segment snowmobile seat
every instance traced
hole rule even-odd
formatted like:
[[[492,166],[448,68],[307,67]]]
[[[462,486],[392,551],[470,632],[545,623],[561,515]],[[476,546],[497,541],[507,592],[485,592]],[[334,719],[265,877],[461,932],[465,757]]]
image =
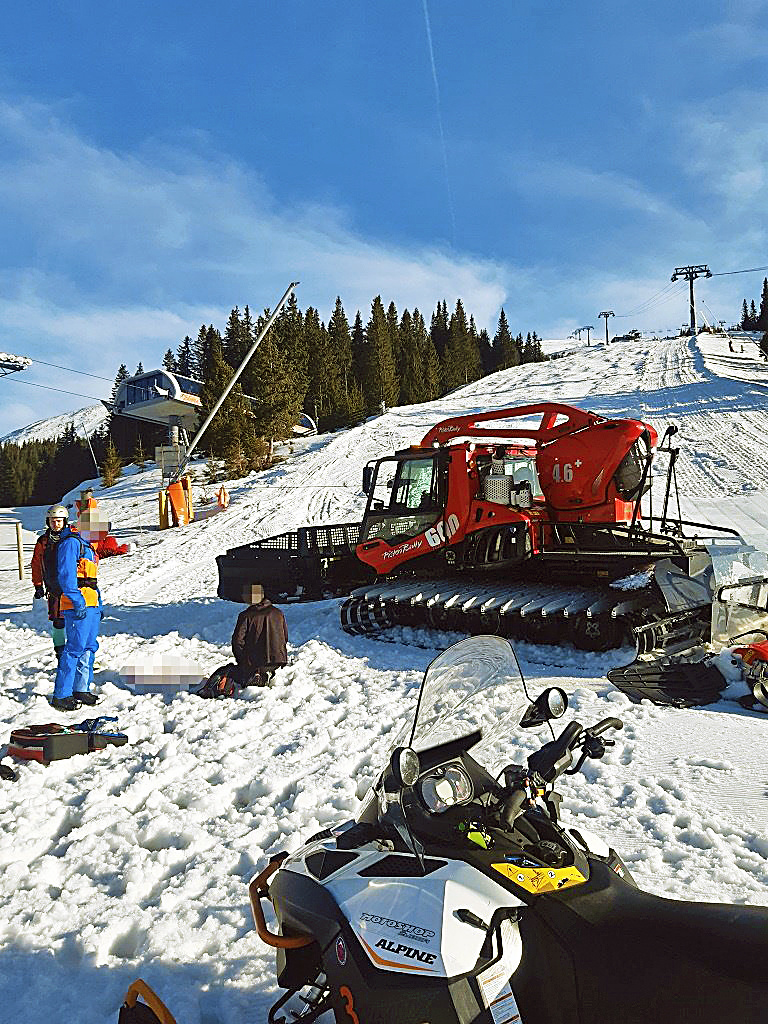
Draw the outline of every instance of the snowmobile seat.
[[[715,1021],[756,1020],[755,1010],[768,1004],[768,977],[764,969],[768,954],[768,907],[687,902],[662,898],[637,889],[616,876],[607,865],[593,864],[589,886],[564,892],[555,900],[541,900],[520,920],[524,951],[528,931],[532,949],[540,942],[557,942],[560,957],[567,948],[578,983],[583,1019],[608,1020],[612,1011],[625,1024],[655,1020],[708,1024]]]

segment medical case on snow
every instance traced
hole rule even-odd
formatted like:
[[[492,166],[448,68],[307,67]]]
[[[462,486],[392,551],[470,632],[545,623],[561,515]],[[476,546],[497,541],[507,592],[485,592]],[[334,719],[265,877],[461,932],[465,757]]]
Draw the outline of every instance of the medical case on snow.
[[[47,765],[52,761],[67,758],[74,755],[104,749],[109,746],[120,746],[126,744],[128,739],[127,734],[112,732],[98,732],[98,728],[108,719],[92,719],[75,726],[65,726],[55,723],[30,726],[12,731],[8,747],[8,755],[25,760],[35,760]]]

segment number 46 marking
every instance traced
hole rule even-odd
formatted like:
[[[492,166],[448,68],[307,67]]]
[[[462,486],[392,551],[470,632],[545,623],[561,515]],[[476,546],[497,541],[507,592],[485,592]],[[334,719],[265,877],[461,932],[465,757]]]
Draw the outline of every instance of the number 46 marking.
[[[570,463],[565,463],[562,468],[562,475],[559,463],[555,463],[553,470],[553,478],[554,482],[563,482],[570,483],[573,479],[573,465]]]

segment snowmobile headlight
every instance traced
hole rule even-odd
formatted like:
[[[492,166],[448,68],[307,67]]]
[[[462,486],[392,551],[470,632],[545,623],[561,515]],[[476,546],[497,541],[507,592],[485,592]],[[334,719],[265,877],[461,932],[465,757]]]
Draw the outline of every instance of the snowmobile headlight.
[[[441,767],[423,777],[419,784],[420,795],[426,807],[431,813],[439,814],[454,806],[468,802],[472,797],[472,786],[470,778],[464,770],[459,765],[451,765]]]

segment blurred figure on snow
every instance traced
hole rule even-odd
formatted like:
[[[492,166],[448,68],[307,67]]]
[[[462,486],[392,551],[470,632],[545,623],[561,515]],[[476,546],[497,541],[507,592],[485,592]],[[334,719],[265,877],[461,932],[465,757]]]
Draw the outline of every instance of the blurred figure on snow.
[[[231,643],[233,652],[238,668],[238,679],[240,686],[258,685],[263,686],[269,685],[276,669],[287,664],[287,647],[288,635],[287,626],[283,613],[266,598],[261,585],[251,585],[243,589],[243,600],[251,603],[238,617]]]
[[[75,507],[79,518],[84,510],[98,507],[98,503],[93,494],[93,488],[88,488],[81,491],[81,498],[75,501]]]
[[[118,545],[116,538],[108,533],[111,524],[104,518],[98,506],[94,504],[83,508],[80,513],[78,523],[78,530],[83,537],[90,541],[99,558],[128,553],[130,549],[128,544]]]
[[[65,525],[61,531],[57,549],[57,578],[60,591],[60,610],[65,623],[66,642],[60,656],[51,704],[56,710],[66,711],[75,710],[80,704],[93,705],[99,700],[91,691],[94,658],[98,647],[98,634],[102,614],[100,593],[97,584],[97,572],[98,556],[89,540]]]
[[[59,504],[49,507],[46,516],[46,531],[36,540],[31,565],[32,580],[35,588],[34,599],[48,598],[48,618],[50,619],[53,644],[58,659],[65,644],[64,620],[59,607],[61,592],[58,585],[57,562],[57,547],[63,529],[67,526],[69,514],[65,506]]]

